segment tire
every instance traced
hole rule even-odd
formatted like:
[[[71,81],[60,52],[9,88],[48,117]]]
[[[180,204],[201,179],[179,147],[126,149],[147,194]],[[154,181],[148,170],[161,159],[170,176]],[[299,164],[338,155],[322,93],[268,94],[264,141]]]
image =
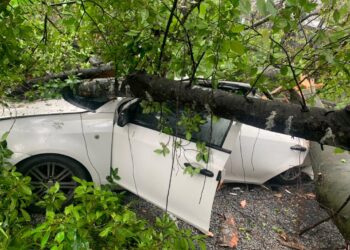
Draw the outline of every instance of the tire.
[[[39,199],[44,196],[47,190],[47,187],[51,187],[53,185],[58,181],[60,185],[60,190],[64,193],[67,198],[63,205],[66,205],[72,202],[74,190],[78,185],[72,178],[74,176],[86,180],[91,180],[91,177],[82,165],[76,161],[70,158],[64,156],[56,155],[41,155],[28,159],[21,163],[17,167],[18,171],[22,173],[23,175],[31,177],[31,184],[33,193],[37,195]],[[34,210],[41,211],[37,207],[33,206],[34,208],[30,210]]]
[[[282,185],[292,185],[297,184],[297,183],[302,181],[304,176],[303,175],[301,170],[300,167],[297,166],[289,169],[278,175],[272,179],[275,182]]]

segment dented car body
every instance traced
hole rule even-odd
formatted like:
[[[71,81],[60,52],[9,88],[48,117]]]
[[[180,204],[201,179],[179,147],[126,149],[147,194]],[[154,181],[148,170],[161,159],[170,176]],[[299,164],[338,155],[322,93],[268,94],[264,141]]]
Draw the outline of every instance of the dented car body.
[[[160,115],[156,112],[145,113],[140,100],[132,98],[118,98],[113,100],[87,99],[76,97],[69,90],[65,95],[65,99],[35,102],[30,104],[14,105],[9,108],[4,108],[0,120],[0,134],[9,131],[8,146],[14,153],[11,160],[23,174],[31,176],[33,186],[38,194],[45,192],[45,186],[49,186],[56,182],[60,182],[62,190],[69,196],[77,185],[72,178],[73,175],[93,181],[98,184],[105,184],[112,168],[118,168],[119,185],[189,223],[205,233],[209,232],[211,210],[217,186],[221,181],[261,184],[296,167],[302,172],[309,168],[302,165],[308,152],[308,141],[256,128],[222,118],[213,123],[210,116],[205,116],[206,122],[201,125],[201,129],[188,140],[182,130],[177,128],[179,111],[170,109],[167,120],[178,136],[172,136],[160,132]],[[203,142],[209,154],[207,159],[198,156],[200,152],[197,141]],[[186,168],[196,169],[196,175],[184,174]]]

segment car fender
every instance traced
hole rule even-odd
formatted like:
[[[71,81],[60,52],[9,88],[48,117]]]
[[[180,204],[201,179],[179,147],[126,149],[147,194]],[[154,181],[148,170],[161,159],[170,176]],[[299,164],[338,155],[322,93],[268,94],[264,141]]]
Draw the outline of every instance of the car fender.
[[[81,163],[87,170],[95,183],[100,184],[101,180],[98,172],[95,167],[90,161],[87,153],[87,149],[82,131],[81,115],[79,114],[69,114],[59,115],[61,114],[39,116],[25,117],[16,119],[7,139],[9,149],[11,150],[17,155],[22,157],[16,157],[15,163],[25,160],[24,156],[26,155],[31,157],[44,154],[57,154],[69,157]]]
[[[26,159],[30,158],[31,156],[32,155],[21,153],[13,153],[10,159],[10,163],[14,165],[15,165]]]

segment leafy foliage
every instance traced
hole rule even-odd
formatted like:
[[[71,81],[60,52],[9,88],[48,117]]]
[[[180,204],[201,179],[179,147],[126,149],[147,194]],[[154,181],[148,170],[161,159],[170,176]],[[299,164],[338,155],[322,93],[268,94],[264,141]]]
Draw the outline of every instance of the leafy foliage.
[[[118,78],[138,70],[144,70],[148,72],[167,76],[168,78],[197,77],[211,78],[214,85],[221,79],[249,82],[264,90],[283,86],[286,90],[303,82],[301,76],[311,78],[326,85],[320,90],[326,97],[336,100],[347,101],[349,95],[347,86],[349,77],[349,17],[350,2],[324,0],[318,3],[311,0],[291,0],[283,1],[261,0],[253,2],[249,0],[239,0],[178,1],[167,33],[166,28],[173,4],[173,0],[157,1],[153,0],[113,1],[104,1],[100,2],[83,0],[63,2],[57,0],[43,1],[12,0],[8,4],[4,3],[0,15],[0,26],[2,33],[0,40],[0,95],[10,94],[11,89],[21,84],[23,80],[72,68],[89,66],[88,60],[91,54],[101,55],[106,62],[114,62]]]
[[[180,230],[172,220],[166,215],[156,219],[155,225],[150,225],[147,221],[137,218],[136,214],[130,210],[128,205],[122,202],[123,193],[116,194],[106,187],[96,187],[93,183],[74,178],[80,184],[75,190],[73,203],[62,209],[62,204],[66,198],[59,190],[58,182],[48,189],[42,200],[36,203],[46,209],[45,220],[35,225],[31,221],[31,216],[26,210],[34,200],[30,185],[30,177],[25,177],[15,171],[15,167],[8,162],[11,152],[6,147],[6,133],[1,140],[0,157],[1,161],[0,174],[0,249],[50,249],[54,250],[63,249],[197,249],[197,246],[204,250],[203,236],[192,235],[191,230]],[[113,175],[113,180],[118,180],[117,171]]]
[[[16,169],[8,162],[8,158],[13,154],[6,146],[6,139],[9,133],[5,133],[0,140],[0,213],[0,249],[9,249],[9,246],[18,244],[16,235],[23,232],[25,227],[31,219],[29,214],[25,209],[29,206],[33,198],[32,192],[30,186],[30,177],[23,177],[20,173],[16,172]]]

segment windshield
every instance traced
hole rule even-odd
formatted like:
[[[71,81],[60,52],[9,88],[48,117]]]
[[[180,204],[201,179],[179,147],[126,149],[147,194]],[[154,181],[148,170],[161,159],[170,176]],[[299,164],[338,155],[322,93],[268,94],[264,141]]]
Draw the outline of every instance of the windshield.
[[[71,104],[80,108],[82,108],[89,111],[95,111],[109,101],[110,100],[106,97],[86,97],[75,95],[70,87],[67,86],[62,89],[62,95],[64,99],[65,100]]]

